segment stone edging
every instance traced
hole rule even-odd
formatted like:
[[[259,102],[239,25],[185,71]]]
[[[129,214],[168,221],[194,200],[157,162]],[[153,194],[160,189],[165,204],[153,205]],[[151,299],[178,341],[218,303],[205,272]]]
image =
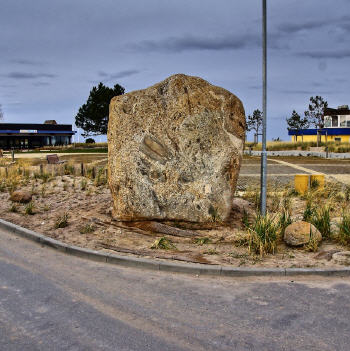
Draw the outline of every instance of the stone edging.
[[[256,268],[232,267],[216,265],[196,264],[186,264],[143,258],[104,253],[75,246],[66,244],[30,230],[0,219],[0,228],[43,245],[48,246],[64,253],[98,262],[104,262],[127,267],[139,268],[153,270],[191,274],[202,275],[207,275],[231,277],[264,276],[284,276],[307,275],[330,276],[350,276],[350,268],[332,268],[328,269],[314,268]]]

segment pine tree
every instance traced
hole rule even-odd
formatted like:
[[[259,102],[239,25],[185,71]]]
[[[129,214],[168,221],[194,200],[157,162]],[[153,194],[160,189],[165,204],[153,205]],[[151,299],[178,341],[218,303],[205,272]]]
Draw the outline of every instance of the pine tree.
[[[96,135],[107,134],[108,123],[109,113],[109,106],[111,99],[115,96],[122,95],[125,91],[123,87],[117,84],[112,88],[107,87],[100,82],[98,86],[91,89],[87,102],[80,107],[78,112],[75,118],[75,122],[76,126],[84,130],[83,136],[86,137],[92,135]]]
[[[254,142],[258,142],[258,137],[262,130],[263,116],[262,112],[258,109],[257,109],[253,111],[253,114],[248,116],[247,121],[247,131],[254,131]]]

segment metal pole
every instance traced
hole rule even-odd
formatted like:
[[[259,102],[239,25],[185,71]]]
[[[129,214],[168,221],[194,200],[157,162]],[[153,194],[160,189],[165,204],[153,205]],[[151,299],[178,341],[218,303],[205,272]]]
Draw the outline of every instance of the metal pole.
[[[260,201],[260,211],[262,215],[266,215],[266,199],[267,177],[267,164],[266,141],[266,115],[267,107],[266,103],[267,93],[267,56],[267,34],[266,5],[266,0],[263,0],[262,2],[263,22],[262,20],[263,46],[262,68],[263,88],[263,94],[262,98],[263,112],[262,137],[261,167],[261,178]]]

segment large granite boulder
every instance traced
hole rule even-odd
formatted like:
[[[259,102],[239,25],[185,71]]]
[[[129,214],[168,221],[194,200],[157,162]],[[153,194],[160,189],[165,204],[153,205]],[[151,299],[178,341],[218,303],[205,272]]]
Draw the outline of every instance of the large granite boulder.
[[[203,224],[225,221],[229,216],[241,161],[245,134],[245,113],[242,103],[235,95],[224,89],[210,84],[201,78],[178,74],[144,90],[135,91],[113,98],[110,104],[110,112],[108,130],[109,168],[109,182],[114,204],[113,215],[116,219],[124,221],[151,220],[175,221],[179,223],[189,222]]]

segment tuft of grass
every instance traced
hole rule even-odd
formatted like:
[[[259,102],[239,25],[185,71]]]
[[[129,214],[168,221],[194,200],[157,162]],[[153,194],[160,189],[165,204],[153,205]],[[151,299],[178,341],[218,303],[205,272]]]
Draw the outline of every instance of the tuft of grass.
[[[314,217],[316,209],[312,206],[312,199],[310,198],[308,198],[306,203],[306,207],[303,214],[303,221],[309,222]]]
[[[24,211],[26,215],[33,215],[35,214],[34,209],[34,204],[32,201],[30,202],[25,206]]]
[[[220,222],[221,220],[221,218],[217,208],[216,208],[211,205],[210,206],[208,211],[212,218],[212,221],[215,222]]]
[[[330,211],[329,206],[326,205],[315,211],[311,218],[311,222],[321,233],[324,239],[325,238],[330,238],[331,234],[330,213]]]
[[[45,183],[44,183],[41,188],[41,196],[44,198],[46,195],[47,188]]]
[[[55,222],[54,228],[56,229],[60,228],[64,228],[68,226],[68,222],[69,216],[67,212],[66,212],[62,215],[58,216]]]
[[[17,213],[18,211],[18,207],[16,203],[12,203],[12,204],[9,209],[10,212]]]
[[[82,191],[86,190],[87,186],[87,180],[84,178],[82,179],[81,180],[80,186]]]
[[[337,238],[340,243],[344,245],[349,245],[350,243],[350,214],[343,211],[341,219],[341,221],[338,225],[338,227],[339,229]]]
[[[156,249],[171,250],[175,250],[177,249],[175,245],[170,240],[165,237],[162,237],[158,239],[152,244],[151,249]]]
[[[207,237],[203,237],[201,238],[196,238],[194,239],[194,243],[199,245],[201,246],[205,244],[209,244],[211,242],[209,238]]]
[[[75,171],[75,169],[73,165],[69,164],[65,164],[64,167],[64,174],[67,175],[74,175]]]
[[[204,252],[204,254],[211,255],[215,255],[219,253],[214,249],[212,248],[209,249]]]
[[[254,222],[248,229],[250,235],[249,240],[248,249],[251,254],[259,254],[261,257],[268,253],[274,254],[277,248],[278,233],[279,231],[278,224],[276,224],[274,218],[268,214],[264,216],[260,214],[258,214]]]
[[[85,224],[84,226],[79,229],[79,231],[81,234],[85,234],[92,233],[95,229],[94,225],[92,224]]]
[[[310,252],[317,252],[318,248],[318,242],[312,232],[311,227],[310,229],[310,237],[309,242],[305,245],[304,246],[304,250]]]

